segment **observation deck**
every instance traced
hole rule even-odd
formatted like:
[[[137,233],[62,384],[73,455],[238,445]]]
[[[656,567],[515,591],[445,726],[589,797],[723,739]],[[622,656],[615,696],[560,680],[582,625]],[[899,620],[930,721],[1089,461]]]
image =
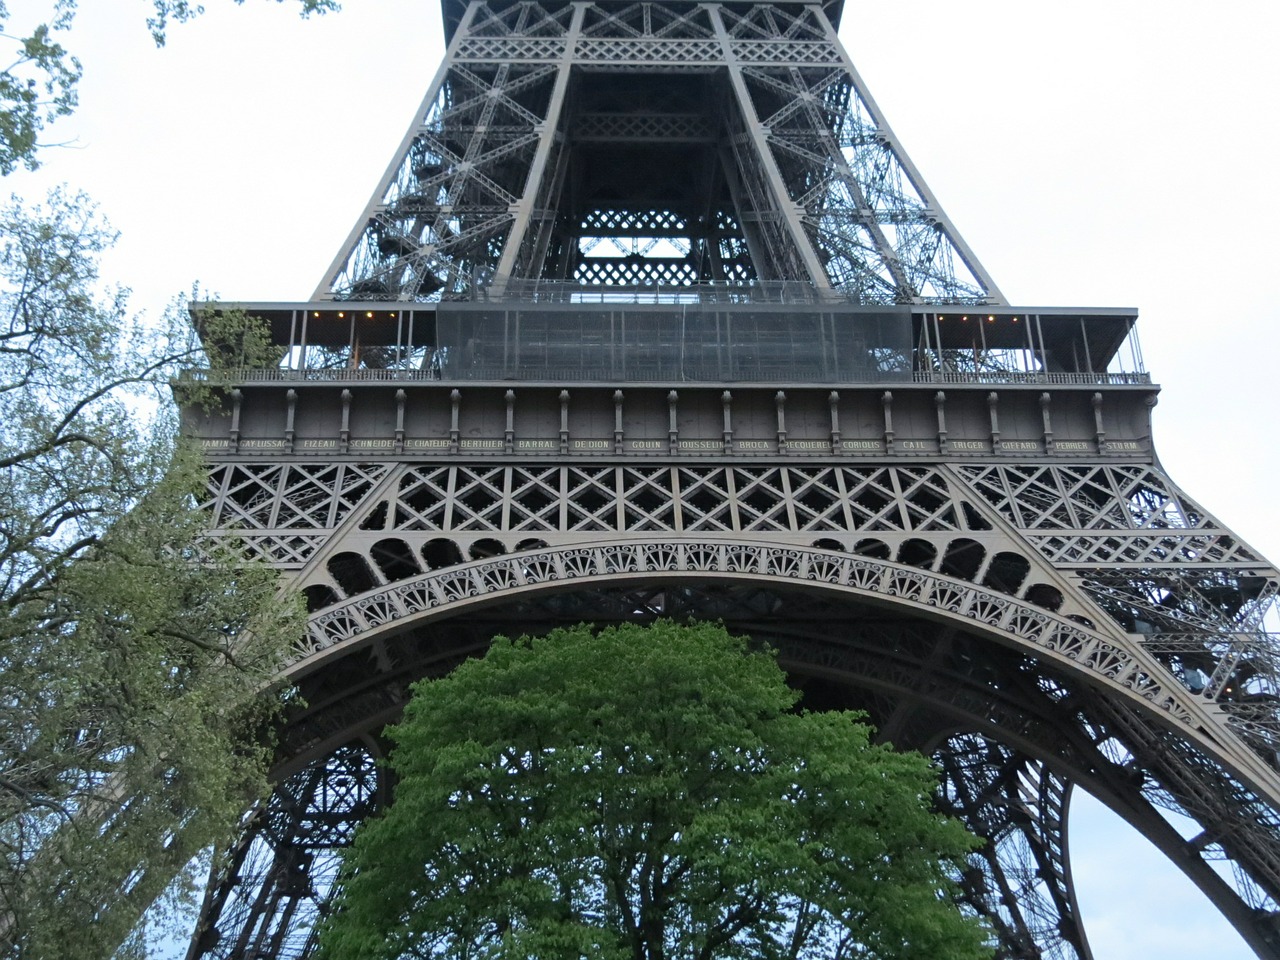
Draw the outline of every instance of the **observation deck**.
[[[246,454],[317,456],[517,455],[935,457],[1044,456],[1151,458],[1150,411],[1157,390],[1143,366],[1134,310],[1081,308],[865,306],[798,284],[638,289],[541,284],[463,302],[401,303],[344,301],[193,305],[193,312],[239,309],[265,320],[281,360],[273,367],[224,370],[217,376],[232,400],[222,412],[191,416],[188,425],[211,456]],[[190,371],[189,379],[208,379],[206,371]]]

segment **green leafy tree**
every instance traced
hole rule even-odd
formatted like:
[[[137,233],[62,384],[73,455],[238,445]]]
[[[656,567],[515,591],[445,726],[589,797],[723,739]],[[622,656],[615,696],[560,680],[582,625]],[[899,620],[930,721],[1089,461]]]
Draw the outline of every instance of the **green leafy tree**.
[[[77,86],[82,74],[82,65],[62,42],[73,26],[79,0],[48,0],[43,13],[36,18],[38,22],[11,29],[12,18],[6,0],[0,0],[0,40],[9,42],[7,62],[0,70],[0,176],[10,174],[20,165],[32,170],[39,166],[40,138],[46,127],[60,117],[70,115],[78,104]],[[170,25],[189,21],[205,11],[203,4],[182,0],[150,0],[149,5],[138,0],[142,8],[151,10],[145,21],[157,45],[163,46]],[[302,16],[338,10],[337,0],[290,0],[300,5]]]
[[[802,713],[772,656],[712,625],[663,624],[614,626],[596,634],[586,626],[515,641],[499,638],[485,657],[416,687],[402,724],[390,731],[396,795],[385,815],[362,826],[345,865],[339,900],[321,935],[323,960],[390,958],[661,960],[918,958],[962,960],[990,955],[982,928],[952,905],[947,875],[974,845],[964,828],[930,810],[935,777],[926,759],[869,743],[870,730],[849,712]]]
[[[187,22],[205,12],[204,4],[187,0],[151,0],[153,11],[147,22],[157,45],[164,45],[167,29],[170,24]],[[340,8],[337,0],[275,0],[276,4],[288,2],[299,4],[302,17],[336,11]],[[238,5],[243,5],[244,0],[233,0]],[[69,0],[59,0],[64,4]],[[72,4],[78,0],[70,0]]]
[[[78,103],[77,87],[82,71],[80,63],[58,40],[59,35],[70,27],[74,14],[74,4],[61,0],[55,0],[46,20],[16,34],[8,31],[10,16],[6,3],[0,0],[0,37],[10,44],[7,64],[0,74],[0,175],[9,175],[21,164],[32,170],[38,166],[39,137],[49,123],[72,112]]]
[[[287,645],[302,632],[303,613],[294,602],[281,600],[275,572],[201,540],[205,520],[195,503],[208,474],[198,455],[179,446],[172,382],[182,365],[207,362],[209,356],[180,311],[153,325],[129,317],[124,291],[100,291],[96,261],[114,237],[83,198],[57,195],[35,210],[12,204],[0,216],[0,958],[108,957],[146,908],[199,849],[230,836],[247,806],[265,790],[266,747],[258,732],[273,703],[259,692],[272,680]],[[205,334],[237,345],[210,353],[235,365],[263,342],[245,318],[213,317]]]

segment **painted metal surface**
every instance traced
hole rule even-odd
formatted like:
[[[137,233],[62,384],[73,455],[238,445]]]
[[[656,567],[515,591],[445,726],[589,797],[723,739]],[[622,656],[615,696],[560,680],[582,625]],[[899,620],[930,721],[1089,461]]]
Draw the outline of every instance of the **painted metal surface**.
[[[224,409],[188,412],[187,426],[210,456],[209,535],[232,537],[287,572],[313,608],[308,635],[284,670],[306,699],[281,730],[277,791],[214,871],[192,957],[307,957],[343,844],[391,789],[373,763],[412,683],[483,651],[493,636],[586,621],[712,617],[773,646],[809,705],[865,709],[886,741],[932,753],[944,775],[938,801],[989,842],[960,878],[963,906],[989,919],[1002,957],[1089,958],[1072,884],[1065,820],[1073,785],[1086,787],[1146,835],[1201,887],[1262,957],[1280,957],[1280,697],[1275,568],[1176,487],[1157,462],[1149,424],[1157,392],[1140,359],[1132,311],[1011,308],[936,202],[839,45],[827,11],[812,4],[470,2],[446,5],[451,45],[413,126],[312,302],[257,306],[284,358],[275,368],[223,371]]]

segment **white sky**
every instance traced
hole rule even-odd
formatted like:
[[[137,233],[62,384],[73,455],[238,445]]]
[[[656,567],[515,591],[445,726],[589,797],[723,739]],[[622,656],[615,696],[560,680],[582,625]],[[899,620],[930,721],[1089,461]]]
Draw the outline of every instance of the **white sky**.
[[[1156,412],[1156,441],[1165,467],[1190,494],[1266,555],[1280,558],[1280,530],[1267,489],[1280,464],[1274,432],[1280,369],[1280,300],[1273,289],[1280,259],[1280,193],[1271,181],[1280,147],[1276,105],[1280,92],[1280,4],[1249,0],[965,0],[848,0],[842,37],[867,84],[945,209],[1006,295],[1018,305],[1137,306],[1148,368],[1165,388]],[[197,280],[209,294],[240,300],[307,299],[358,216],[411,120],[443,53],[435,0],[349,0],[343,14],[301,22],[292,3],[210,1],[202,22],[172,29],[168,47],[156,51],[143,24],[150,0],[87,0],[69,43],[86,64],[81,110],[52,136],[75,146],[49,151],[41,174],[9,177],[8,189],[31,195],[62,181],[89,192],[124,235],[106,274],[135,289],[135,305],[154,313]],[[1094,811],[1073,818],[1075,867],[1097,960],[1244,958],[1252,955],[1173,868],[1125,844],[1124,829]],[[16,0],[15,19],[40,0]]]

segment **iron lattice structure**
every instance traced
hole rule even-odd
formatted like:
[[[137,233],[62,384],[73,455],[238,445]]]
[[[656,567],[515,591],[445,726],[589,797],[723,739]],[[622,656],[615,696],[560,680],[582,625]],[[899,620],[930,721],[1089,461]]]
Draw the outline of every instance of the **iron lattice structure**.
[[[859,303],[1001,303],[1004,299],[936,203],[849,62],[819,4],[555,3],[469,3],[453,28],[447,58],[403,145],[316,297],[369,300],[471,299],[483,292],[525,295],[541,284],[690,286],[696,284],[791,280]]]
[[[211,537],[231,536],[285,571],[312,608],[308,634],[283,671],[306,699],[282,727],[275,793],[215,865],[191,958],[306,958],[352,829],[387,800],[380,731],[399,716],[409,685],[483,651],[494,635],[586,622],[711,617],[774,646],[808,707],[861,707],[890,743],[931,753],[943,774],[937,802],[987,841],[959,878],[964,907],[989,919],[1002,958],[1090,958],[1075,899],[1066,824],[1072,788],[1083,787],[1121,814],[1191,876],[1261,956],[1280,958],[1280,667],[1274,635],[1277,571],[1177,488],[1156,461],[1149,418],[1157,390],[1141,365],[1132,311],[1010,307],[938,207],[835,39],[836,8],[810,3],[494,3],[445,4],[449,52],[403,145],[317,295],[306,303],[257,305],[284,357],[278,367],[226,373],[226,409],[188,411],[188,427],[209,453]]]

